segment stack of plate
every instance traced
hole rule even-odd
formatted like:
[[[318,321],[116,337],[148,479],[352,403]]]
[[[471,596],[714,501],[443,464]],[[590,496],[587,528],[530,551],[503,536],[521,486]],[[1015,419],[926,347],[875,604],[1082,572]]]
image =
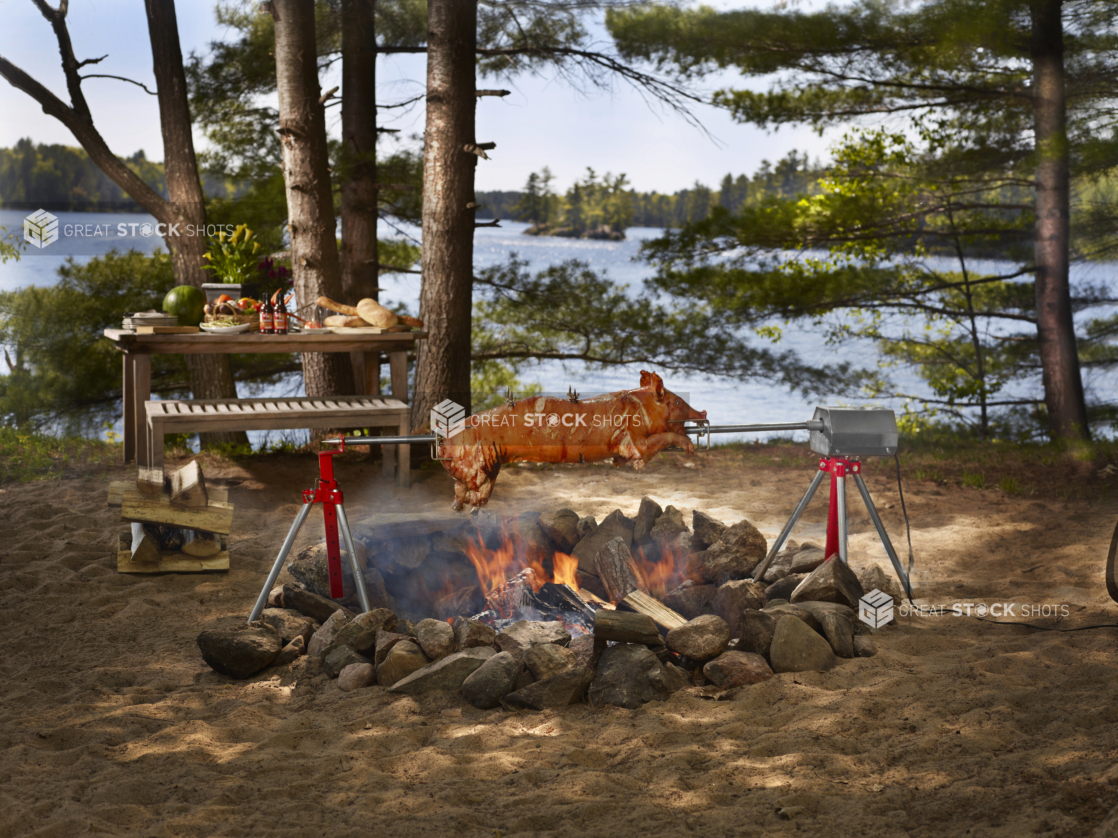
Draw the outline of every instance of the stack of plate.
[[[179,326],[177,316],[155,311],[148,311],[126,314],[123,320],[122,329],[133,330],[138,326]]]

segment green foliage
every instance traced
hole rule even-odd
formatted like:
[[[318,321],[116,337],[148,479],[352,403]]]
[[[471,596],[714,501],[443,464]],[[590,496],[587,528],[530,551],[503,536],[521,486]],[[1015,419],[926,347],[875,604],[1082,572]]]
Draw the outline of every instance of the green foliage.
[[[27,138],[19,140],[13,149],[0,149],[0,202],[10,205],[35,207],[47,205],[56,210],[87,211],[111,211],[123,209],[140,210],[129,197],[92,162],[84,149],[56,144],[35,144]],[[119,159],[162,196],[167,194],[162,164],[147,160],[142,150],[129,157]]]
[[[474,413],[477,413],[504,404],[508,392],[512,393],[514,398],[523,398],[539,394],[543,389],[537,384],[526,384],[519,380],[513,367],[502,361],[490,360],[488,361],[476,361],[472,364],[471,379],[471,399]]]
[[[0,265],[10,260],[19,260],[22,251],[26,246],[22,240],[18,238],[15,234],[9,233],[6,227],[0,225]]]
[[[28,482],[60,478],[88,471],[92,468],[115,464],[120,459],[120,446],[113,441],[106,442],[82,437],[57,437],[0,425],[0,484],[12,482]]]
[[[237,225],[231,235],[223,231],[211,240],[209,248],[203,257],[208,263],[203,269],[211,272],[216,281],[224,283],[244,283],[254,281],[258,275],[259,253],[261,246],[259,241],[254,241],[252,231],[245,224]]]

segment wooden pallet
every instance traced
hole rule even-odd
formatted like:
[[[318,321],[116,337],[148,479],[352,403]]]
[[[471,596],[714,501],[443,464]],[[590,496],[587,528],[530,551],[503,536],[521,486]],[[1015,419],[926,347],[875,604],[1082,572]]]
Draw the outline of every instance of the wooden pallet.
[[[191,556],[180,552],[165,552],[158,562],[141,563],[132,561],[131,544],[131,533],[127,531],[120,533],[117,572],[141,574],[176,572],[211,572],[228,571],[230,566],[227,539],[221,537],[221,551],[212,556],[206,557]]]

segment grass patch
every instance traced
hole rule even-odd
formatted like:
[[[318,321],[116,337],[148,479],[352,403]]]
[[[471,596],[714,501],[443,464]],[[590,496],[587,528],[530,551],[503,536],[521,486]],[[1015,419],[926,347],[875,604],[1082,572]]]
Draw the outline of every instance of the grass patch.
[[[120,443],[77,437],[57,437],[5,427],[0,429],[0,483],[25,482],[81,476],[103,467],[119,463],[122,455]]]
[[[1011,476],[1002,477],[998,482],[998,486],[1001,491],[1007,494],[1015,495],[1021,493],[1020,483],[1017,477]]]
[[[964,472],[962,476],[962,486],[979,489],[984,489],[986,485],[985,475],[980,472]]]

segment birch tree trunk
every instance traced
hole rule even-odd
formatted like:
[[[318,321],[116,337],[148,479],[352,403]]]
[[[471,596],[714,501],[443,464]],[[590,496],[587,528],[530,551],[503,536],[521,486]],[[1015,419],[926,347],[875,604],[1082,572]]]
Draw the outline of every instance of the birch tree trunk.
[[[1045,399],[1049,416],[1050,433],[1053,438],[1086,439],[1089,433],[1071,306],[1069,270],[1070,208],[1069,144],[1066,128],[1066,99],[1064,85],[1064,42],[1060,0],[1034,0],[1032,10],[1033,112],[1037,161],[1035,250],[1037,267],[1035,285],[1039,345]]]
[[[318,77],[313,0],[274,0],[276,76],[279,105],[279,132],[281,136],[293,271],[297,298],[301,307],[311,305],[321,294],[336,300],[343,296],[330,179],[324,110]],[[302,355],[305,390],[310,397],[350,394],[354,392],[352,367],[348,355],[341,353],[306,353]]]
[[[470,391],[474,213],[467,205],[474,201],[474,173],[478,158],[464,149],[475,144],[475,80],[477,0],[430,0],[428,7],[428,55],[422,222],[422,285],[419,313],[431,335],[419,344],[412,417],[413,428],[426,426],[431,407],[448,398],[465,407],[468,415],[471,407]]]

